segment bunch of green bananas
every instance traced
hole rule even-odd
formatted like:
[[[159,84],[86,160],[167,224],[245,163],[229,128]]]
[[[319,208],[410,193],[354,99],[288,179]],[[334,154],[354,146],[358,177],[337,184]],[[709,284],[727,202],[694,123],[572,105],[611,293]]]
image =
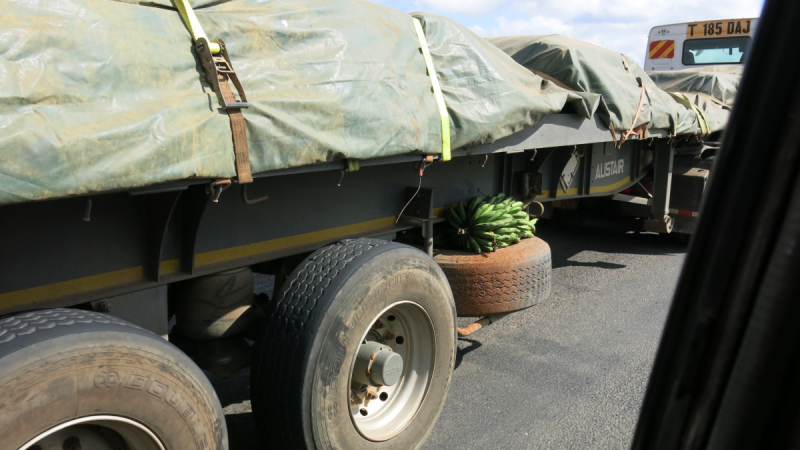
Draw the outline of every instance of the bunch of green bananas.
[[[447,221],[446,231],[450,236],[449,242],[453,243],[456,248],[463,250],[469,250],[476,253],[491,252],[519,242],[522,239],[534,237],[536,219],[530,219],[528,213],[523,210],[523,203],[501,193],[485,200],[483,196],[476,197],[469,202],[463,201],[447,209],[446,215]]]

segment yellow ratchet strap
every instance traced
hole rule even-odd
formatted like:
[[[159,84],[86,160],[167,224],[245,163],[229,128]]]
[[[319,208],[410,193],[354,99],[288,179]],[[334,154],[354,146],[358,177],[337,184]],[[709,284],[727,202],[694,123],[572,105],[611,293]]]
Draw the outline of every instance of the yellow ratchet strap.
[[[209,47],[212,54],[216,54],[220,52],[220,46],[216,43],[210,41],[207,37],[188,0],[173,0],[184,22],[188,28],[194,40],[196,41],[200,38],[203,38],[209,42]]]
[[[690,108],[695,112],[699,126],[701,131],[701,135],[705,136],[710,134],[710,124],[708,121],[706,116],[701,109],[696,106],[685,94],[680,93],[676,93],[670,92],[669,94],[677,101],[683,105]]]
[[[188,0],[173,0],[195,43],[195,49],[205,73],[207,82],[212,86],[218,98],[220,104],[228,115],[230,121],[234,151],[234,161],[237,179],[240,184],[252,183],[253,179],[250,164],[245,120],[241,110],[249,107],[244,90],[233,67],[224,42],[220,40],[209,41]],[[236,98],[230,86],[229,81],[233,83],[241,99]]]
[[[414,26],[420,42],[421,48],[425,61],[428,73],[432,82],[433,90],[440,114],[442,130],[442,153],[441,157],[442,161],[449,161],[451,157],[450,126],[450,119],[434,66],[421,23],[417,18],[413,18]]]

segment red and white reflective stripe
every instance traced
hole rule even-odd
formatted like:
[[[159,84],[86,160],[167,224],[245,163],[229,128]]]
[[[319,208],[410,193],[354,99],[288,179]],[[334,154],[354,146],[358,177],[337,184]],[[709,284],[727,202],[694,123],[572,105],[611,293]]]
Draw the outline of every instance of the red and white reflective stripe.
[[[687,210],[670,209],[669,211],[671,214],[675,214],[685,216],[698,217],[700,213]]]

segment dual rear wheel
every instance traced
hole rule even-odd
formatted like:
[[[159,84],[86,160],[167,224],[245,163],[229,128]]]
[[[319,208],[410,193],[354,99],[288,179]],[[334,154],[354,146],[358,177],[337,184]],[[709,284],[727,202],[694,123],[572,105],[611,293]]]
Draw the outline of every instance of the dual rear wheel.
[[[319,250],[298,267],[283,285],[262,338],[257,342],[252,374],[252,401],[257,428],[262,432],[265,448],[298,449],[343,449],[418,448],[432,429],[444,403],[455,359],[455,312],[451,290],[443,273],[427,255],[410,247],[379,240],[346,240]],[[227,428],[218,398],[203,372],[181,351],[155,334],[105,314],[73,309],[54,309],[17,314],[0,319],[0,434],[3,448],[30,450],[195,450],[227,450]]]
[[[355,239],[338,242],[314,252],[290,274],[271,306],[263,333],[256,343],[251,371],[251,397],[254,418],[266,448],[317,450],[419,449],[432,430],[442,410],[454,368],[456,345],[456,308],[449,282],[437,262],[418,250],[401,244],[371,239]],[[227,450],[227,432],[219,400],[204,374],[185,354],[156,335],[121,320],[103,314],[71,309],[55,309],[18,314],[0,319],[0,431],[4,447],[27,450],[82,449],[113,450]],[[523,308],[549,291],[549,250],[546,246],[547,277],[524,277]]]

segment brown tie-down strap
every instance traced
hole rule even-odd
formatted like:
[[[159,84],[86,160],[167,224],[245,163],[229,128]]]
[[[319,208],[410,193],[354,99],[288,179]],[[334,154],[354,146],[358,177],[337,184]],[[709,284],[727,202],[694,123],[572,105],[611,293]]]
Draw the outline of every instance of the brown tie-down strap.
[[[624,55],[620,54],[623,65],[626,71],[631,72],[629,65]]]
[[[621,139],[617,140],[616,132],[612,121],[610,125],[611,134],[616,148],[620,148],[622,144],[632,135],[637,135],[645,139],[647,132],[647,123],[634,128],[642,109],[646,95],[646,89],[640,77],[635,78],[642,88],[642,92],[637,110],[630,129],[622,133]],[[561,81],[543,72],[529,68],[529,71],[538,76],[553,83],[559,87],[573,91],[575,90]],[[627,61],[622,54],[622,60],[626,70],[630,71]]]
[[[643,124],[637,127],[635,126],[641,113],[646,96],[646,88],[641,78],[637,77],[636,79],[642,89],[639,105],[638,106],[630,128],[626,131],[622,133],[621,138],[617,141],[616,132],[612,121],[610,125],[610,129],[615,146],[618,150],[621,146],[631,135],[646,136],[647,128],[647,124]]]
[[[244,91],[232,66],[223,40],[216,41],[221,49],[218,55],[212,55],[207,42],[204,38],[199,38],[196,42],[196,49],[200,58],[205,71],[207,80],[213,87],[221,105],[226,111],[230,120],[235,157],[235,167],[239,184],[251,183],[253,181],[251,172],[245,122],[241,109],[249,107]],[[230,87],[228,80],[233,82],[242,101],[237,100]]]
[[[228,114],[230,121],[234,148],[236,169],[238,180],[240,184],[249,183],[253,182],[249,159],[249,150],[246,131],[246,126],[244,118],[240,108],[228,109]],[[220,74],[219,86],[223,97],[226,103],[236,102],[236,98],[232,92],[225,76]]]

